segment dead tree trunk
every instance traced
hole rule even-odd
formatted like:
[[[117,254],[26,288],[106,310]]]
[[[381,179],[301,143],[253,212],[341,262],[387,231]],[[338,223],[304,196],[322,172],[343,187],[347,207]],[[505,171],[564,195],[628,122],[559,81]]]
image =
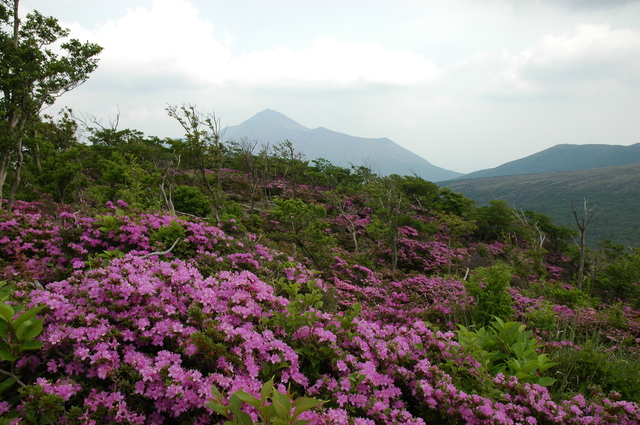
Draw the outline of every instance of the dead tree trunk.
[[[579,216],[572,202],[571,205],[575,221],[578,228],[580,236],[579,251],[579,258],[578,277],[577,281],[578,289],[582,290],[584,280],[585,262],[586,240],[585,233],[586,235],[586,229],[590,221],[596,213],[595,206],[588,208],[588,204],[586,199],[584,199],[582,217]]]

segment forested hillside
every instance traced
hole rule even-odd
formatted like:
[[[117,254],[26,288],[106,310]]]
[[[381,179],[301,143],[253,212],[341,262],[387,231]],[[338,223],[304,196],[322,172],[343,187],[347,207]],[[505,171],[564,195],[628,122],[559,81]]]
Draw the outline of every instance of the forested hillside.
[[[185,136],[174,139],[147,136],[136,129],[126,129],[66,110],[54,118],[41,113],[58,95],[81,85],[95,67],[99,46],[72,41],[62,45],[67,57],[45,47],[67,34],[54,20],[35,13],[18,20],[17,2],[0,1],[0,86],[0,295],[0,425],[35,424],[243,424],[630,424],[640,424],[640,252],[606,241],[596,249],[570,243],[577,232],[538,212],[517,210],[505,201],[493,200],[482,206],[461,194],[415,176],[379,176],[367,167],[342,168],[320,158],[309,163],[290,141],[260,146],[257,141],[223,139],[219,118],[187,104],[167,107],[167,118],[181,124]],[[585,208],[580,222],[586,231],[592,211]]]
[[[531,209],[550,216],[558,223],[570,227],[576,227],[571,204],[580,208],[586,198],[591,207],[595,207],[596,211],[588,230],[589,245],[594,248],[606,238],[616,243],[634,247],[640,247],[640,223],[637,212],[640,208],[640,163],[575,171],[459,180],[440,183],[475,200],[481,205],[485,205],[493,199],[505,200],[518,209],[526,210]]]

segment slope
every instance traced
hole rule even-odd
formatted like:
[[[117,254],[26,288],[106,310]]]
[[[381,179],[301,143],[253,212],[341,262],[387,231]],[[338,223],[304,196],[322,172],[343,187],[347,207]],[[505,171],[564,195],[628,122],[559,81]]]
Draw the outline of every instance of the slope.
[[[481,204],[486,204],[489,200],[496,199],[506,200],[516,208],[525,210],[529,209],[552,216],[557,223],[570,227],[575,228],[571,204],[581,207],[584,199],[588,200],[589,205],[596,205],[600,212],[593,219],[588,230],[589,245],[593,246],[598,242],[607,239],[630,246],[640,247],[640,163],[631,164],[585,170],[459,180],[445,182],[441,184],[459,192]]]
[[[563,144],[555,146],[524,158],[509,162],[495,168],[477,171],[465,175],[459,178],[464,179],[503,176],[541,173],[579,170],[628,164],[640,162],[640,143],[628,146],[599,144],[585,145],[579,145]]]

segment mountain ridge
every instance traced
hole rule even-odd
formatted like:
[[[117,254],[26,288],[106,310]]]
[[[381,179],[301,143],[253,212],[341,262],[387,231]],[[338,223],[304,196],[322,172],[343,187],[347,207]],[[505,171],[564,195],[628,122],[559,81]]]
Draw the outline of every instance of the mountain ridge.
[[[629,146],[621,145],[595,144],[578,145],[574,144],[560,144],[520,159],[508,162],[494,168],[476,171],[456,178],[456,180],[462,180],[489,177],[509,176],[555,172],[573,171],[629,164],[640,162],[640,142]]]
[[[415,174],[429,181],[441,181],[456,178],[464,174],[438,167],[388,138],[365,138],[334,131],[324,127],[310,129],[281,113],[271,109],[265,109],[237,126],[230,126],[225,129],[225,137],[233,139],[250,138],[266,143],[279,143],[289,139],[296,148],[310,160],[323,158],[338,166],[348,168],[352,165],[370,165],[374,172],[383,175],[395,174],[404,175]]]

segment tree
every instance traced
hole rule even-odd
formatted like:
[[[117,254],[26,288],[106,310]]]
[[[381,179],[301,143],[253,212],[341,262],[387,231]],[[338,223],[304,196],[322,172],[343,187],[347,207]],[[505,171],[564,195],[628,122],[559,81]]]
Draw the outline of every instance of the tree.
[[[168,105],[166,109],[169,116],[176,119],[185,131],[185,140],[173,142],[174,147],[181,155],[181,161],[184,166],[193,170],[200,181],[214,199],[214,210],[216,219],[220,220],[220,211],[223,201],[223,196],[221,186],[221,173],[225,150],[222,141],[222,130],[220,120],[214,113],[204,113],[197,110],[195,105],[183,104],[182,106]],[[215,180],[215,188],[211,185],[209,176],[211,170]]]
[[[584,279],[585,261],[586,240],[585,236],[587,227],[590,221],[596,213],[595,206],[588,208],[588,204],[586,199],[584,199],[582,217],[579,217],[573,203],[571,205],[575,221],[579,231],[580,239],[579,250],[580,254],[579,256],[578,279],[578,289],[582,289]]]
[[[23,152],[23,143],[28,127],[39,120],[39,114],[44,107],[53,104],[58,97],[84,83],[90,74],[97,68],[98,56],[102,49],[99,45],[72,39],[56,44],[69,35],[69,30],[61,28],[56,18],[43,16],[37,11],[28,14],[23,24],[19,17],[19,0],[0,0],[0,88],[2,95],[0,102],[0,190],[0,200],[3,199],[3,190],[9,171],[13,168],[13,180],[8,199],[7,209],[11,210],[15,193],[19,184],[24,157]],[[54,52],[53,45],[60,48],[61,54]]]
[[[302,172],[307,166],[308,162],[304,160],[304,154],[296,150],[296,149],[292,141],[287,140],[275,146],[274,150],[278,158],[282,159],[283,167],[283,177],[291,183],[293,200],[297,198],[297,192],[300,176]]]
[[[391,269],[395,271],[398,263],[398,242],[401,237],[400,228],[407,216],[412,210],[409,200],[401,188],[401,183],[404,179],[396,174],[391,176],[379,177],[366,184],[363,190],[370,199],[369,204],[373,211],[375,216],[367,228],[367,232],[373,240],[385,242],[390,251],[391,259]]]
[[[323,206],[305,202],[299,199],[275,199],[276,206],[271,213],[277,222],[276,229],[273,234],[275,238],[291,243],[295,255],[298,247],[302,250],[304,254],[314,265],[319,270],[323,269],[328,261],[331,248],[335,245],[334,237],[326,232],[326,224],[324,220],[327,212]]]

